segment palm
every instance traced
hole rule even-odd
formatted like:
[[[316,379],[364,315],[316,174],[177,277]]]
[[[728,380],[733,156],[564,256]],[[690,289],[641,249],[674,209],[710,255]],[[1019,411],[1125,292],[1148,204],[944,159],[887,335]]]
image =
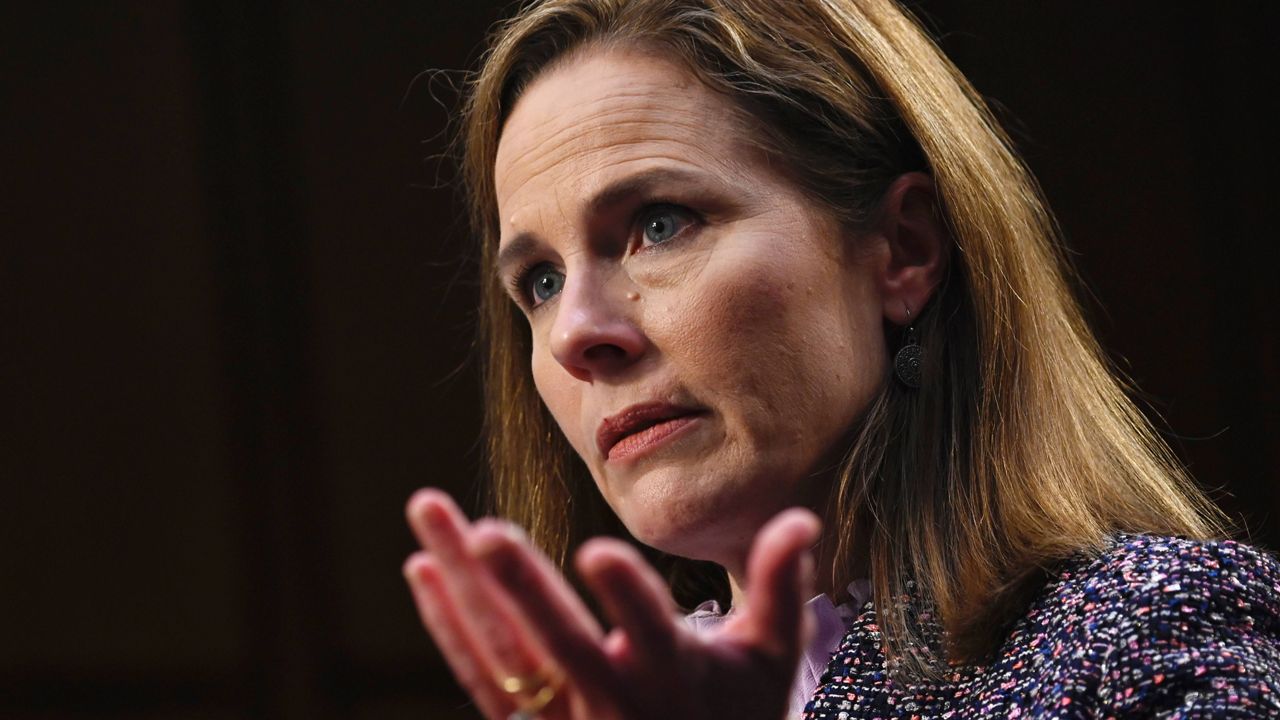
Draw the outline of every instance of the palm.
[[[784,714],[803,635],[801,602],[811,569],[806,547],[817,537],[817,519],[803,510],[785,512],[761,530],[751,552],[747,601],[723,627],[712,633],[697,634],[678,620],[673,603],[659,578],[628,545],[612,540],[592,540],[577,555],[579,572],[617,626],[606,635],[554,568],[509,526],[488,520],[469,525],[445,495],[427,490],[410,503],[410,520],[428,552],[416,554],[405,567],[424,623],[448,659],[457,677],[489,718],[505,720],[518,710],[555,720],[734,717],[776,720]],[[528,692],[507,693],[502,687],[502,678],[533,678]],[[542,708],[532,687],[550,684],[556,689],[554,700]]]

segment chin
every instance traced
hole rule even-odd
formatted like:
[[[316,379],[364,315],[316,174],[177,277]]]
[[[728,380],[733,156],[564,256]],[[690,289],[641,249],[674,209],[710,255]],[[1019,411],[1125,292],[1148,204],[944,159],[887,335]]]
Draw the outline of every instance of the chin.
[[[630,484],[614,506],[615,511],[629,531],[638,541],[666,553],[692,559],[724,563],[731,558],[744,556],[756,531],[774,513],[765,511],[764,517],[758,517],[771,503],[746,501],[752,495],[731,478],[719,477],[713,472],[700,472],[686,468],[653,469]]]

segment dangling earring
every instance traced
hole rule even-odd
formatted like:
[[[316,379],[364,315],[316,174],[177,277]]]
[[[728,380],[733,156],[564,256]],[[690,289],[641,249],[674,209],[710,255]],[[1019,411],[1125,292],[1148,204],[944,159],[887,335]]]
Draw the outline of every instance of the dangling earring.
[[[911,319],[910,306],[906,307],[908,325],[903,346],[899,349],[894,358],[894,371],[896,376],[901,383],[909,388],[916,389],[920,388],[921,374],[921,363],[923,348],[917,343],[914,325]]]

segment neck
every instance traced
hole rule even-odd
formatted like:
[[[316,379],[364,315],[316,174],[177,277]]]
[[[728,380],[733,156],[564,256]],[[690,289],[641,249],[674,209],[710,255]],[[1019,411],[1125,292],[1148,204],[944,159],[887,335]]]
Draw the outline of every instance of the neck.
[[[817,570],[815,574],[815,586],[811,595],[802,599],[806,601],[819,594],[827,594],[836,605],[847,599],[847,585],[854,580],[868,576],[869,569],[865,557],[861,557],[849,572],[835,566],[836,561],[835,554],[838,543],[838,526],[830,524],[824,526],[821,539],[812,549]],[[747,562],[745,557],[731,565],[722,563],[728,578],[731,595],[731,608],[742,608],[750,581],[746,572]],[[865,541],[860,537],[856,543],[865,549]]]
[[[728,573],[729,584],[731,593],[731,608],[737,608],[742,607],[744,596],[743,586],[738,577],[733,573]]]
[[[837,560],[836,553],[840,543],[840,525],[833,516],[835,501],[833,487],[839,480],[839,468],[843,457],[833,449],[822,470],[810,476],[807,488],[797,504],[804,504],[824,519],[821,538],[813,550],[816,570],[814,594],[827,594],[837,604],[847,599],[847,585],[857,579],[869,577],[870,570],[866,553],[869,539],[865,528],[858,528],[852,540],[856,558],[851,566],[836,567]],[[745,601],[750,579],[747,574],[749,550],[748,552],[719,563],[725,568],[730,587],[732,607],[741,608]],[[755,537],[745,539],[748,548],[753,548]],[[849,442],[837,443],[841,451]]]

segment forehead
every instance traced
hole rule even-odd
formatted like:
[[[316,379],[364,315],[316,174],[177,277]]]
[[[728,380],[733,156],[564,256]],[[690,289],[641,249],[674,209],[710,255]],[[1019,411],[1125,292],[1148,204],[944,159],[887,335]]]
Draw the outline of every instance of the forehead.
[[[503,130],[495,164],[495,187],[504,234],[510,223],[520,221],[521,210],[552,197],[558,203],[591,196],[593,190],[627,174],[655,164],[729,175],[741,170],[747,154],[746,133],[731,104],[674,62],[636,51],[594,49],[570,59],[537,77],[518,101]]]

